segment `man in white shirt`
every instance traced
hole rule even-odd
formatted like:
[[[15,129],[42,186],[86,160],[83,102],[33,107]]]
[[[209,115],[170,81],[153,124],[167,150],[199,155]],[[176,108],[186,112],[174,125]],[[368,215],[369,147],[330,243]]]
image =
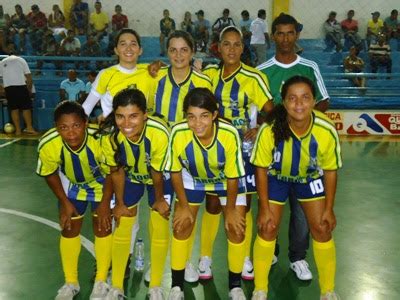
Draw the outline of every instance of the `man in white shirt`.
[[[22,115],[26,126],[23,133],[30,134],[37,134],[32,124],[32,115],[31,111],[32,107],[31,93],[32,89],[32,76],[27,62],[22,58],[12,54],[4,59],[0,62],[0,75],[3,79],[4,88],[9,110],[11,111],[11,118],[15,128],[15,134],[20,136],[22,132],[20,124],[20,110],[22,111]]]
[[[267,49],[270,46],[269,37],[267,26],[267,22],[265,21],[266,17],[266,12],[263,8],[258,11],[258,17],[251,23],[250,30],[252,34],[250,44],[252,48],[255,53],[256,58],[255,59],[255,65],[258,65],[266,61]]]

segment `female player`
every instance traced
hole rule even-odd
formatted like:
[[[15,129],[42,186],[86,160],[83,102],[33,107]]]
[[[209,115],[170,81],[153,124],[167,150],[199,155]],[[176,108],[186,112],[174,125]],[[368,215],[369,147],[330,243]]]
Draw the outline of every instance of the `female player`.
[[[210,90],[205,88],[194,88],[187,94],[184,101],[183,108],[187,121],[176,124],[172,130],[168,151],[168,160],[166,166],[166,170],[171,172],[172,184],[177,195],[173,223],[173,237],[171,249],[172,289],[168,299],[182,299],[185,265],[189,257],[190,238],[201,202],[205,199],[205,193],[211,193],[217,196],[222,203],[225,220],[225,226],[228,242],[229,285],[231,299],[246,299],[240,285],[241,281],[240,277],[244,256],[245,206],[245,196],[237,193],[242,192],[243,182],[240,177],[244,176],[244,170],[240,146],[240,140],[237,130],[229,123],[217,117],[218,111],[216,99]]]
[[[211,78],[214,93],[217,99],[219,106],[219,115],[228,120],[240,131],[245,131],[242,136],[243,140],[251,143],[254,139],[257,132],[256,127],[246,131],[246,124],[255,123],[251,118],[251,106],[257,111],[263,111],[268,112],[273,108],[272,99],[269,91],[268,80],[264,74],[257,70],[242,63],[240,60],[244,47],[243,38],[240,30],[232,25],[223,29],[220,34],[219,51],[221,53],[222,61],[220,65],[211,65],[205,68],[203,72]],[[221,208],[218,202],[211,195],[207,195],[206,210],[203,215],[202,223],[201,246],[201,258],[199,264],[199,271],[200,279],[208,279],[212,277],[211,262],[213,245],[218,229]],[[251,194],[256,192],[254,177],[254,168],[250,165],[249,160],[251,150],[247,147],[243,147],[243,158],[245,163],[246,175],[247,208],[246,219],[246,257],[244,262],[242,275],[243,279],[250,280],[254,278],[253,268],[250,258],[250,253],[252,229],[252,217],[250,209],[251,198]]]
[[[80,232],[85,211],[90,202],[93,215],[93,228],[95,236],[95,249],[97,265],[97,271],[93,290],[90,299],[98,299],[105,296],[108,290],[106,281],[111,259],[111,249],[112,239],[110,222],[111,216],[109,207],[112,194],[112,188],[111,181],[104,178],[106,173],[101,164],[102,152],[99,140],[94,137],[95,128],[88,127],[87,117],[82,107],[78,103],[70,101],[63,101],[55,108],[54,118],[56,127],[48,131],[40,140],[38,149],[39,155],[37,173],[45,178],[48,185],[59,200],[59,214],[61,230],[60,247],[62,265],[65,277],[65,283],[58,291],[57,299],[72,299],[80,290],[78,279],[78,260],[81,247]],[[70,181],[64,190],[60,177],[64,175]]]
[[[137,205],[147,189],[149,205],[152,210],[150,214],[150,244],[151,254],[150,259],[152,266],[149,295],[150,299],[162,299],[161,281],[168,249],[169,237],[169,229],[168,222],[170,201],[173,195],[172,186],[169,179],[164,181],[163,174],[166,158],[169,134],[169,130],[161,119],[147,115],[146,98],[140,90],[134,89],[126,89],[121,91],[114,97],[113,110],[101,127],[101,131],[109,132],[110,134],[102,138],[101,143],[105,158],[105,164],[111,168],[111,175],[116,197],[116,205],[113,211],[117,226],[113,235],[112,258],[112,285],[107,300],[118,299],[124,296],[123,287],[124,270],[128,260],[131,238],[131,231],[137,215]]]
[[[305,213],[312,234],[314,255],[319,275],[319,282],[321,290],[321,299],[326,300],[339,299],[334,290],[334,282],[336,263],[335,248],[332,233],[336,225],[336,219],[333,209],[336,190],[337,176],[337,171],[342,165],[339,140],[335,127],[325,115],[317,111],[313,111],[316,93],[313,84],[307,77],[295,76],[285,82],[282,88],[283,105],[277,106],[266,124],[262,125],[258,133],[254,149],[250,160],[256,167],[256,182],[259,199],[259,210],[257,219],[258,233],[254,246],[255,290],[253,294],[253,299],[261,300],[267,298],[268,283],[268,275],[275,246],[276,238],[284,207],[289,191],[293,190]]]

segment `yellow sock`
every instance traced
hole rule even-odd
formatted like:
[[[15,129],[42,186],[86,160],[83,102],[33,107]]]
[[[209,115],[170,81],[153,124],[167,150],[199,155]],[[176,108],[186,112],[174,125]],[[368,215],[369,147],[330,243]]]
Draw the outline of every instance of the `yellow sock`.
[[[125,271],[126,266],[128,259],[130,250],[131,234],[132,228],[135,221],[136,217],[121,217],[119,226],[115,230],[113,235],[112,252],[112,286],[118,288],[123,289],[123,282]]]
[[[151,211],[150,216],[150,221],[152,228],[157,228],[151,235],[151,253],[150,257],[151,267],[151,276],[149,285],[150,289],[152,287],[161,286],[162,278],[164,272],[164,268],[167,255],[168,251],[169,237],[169,221],[165,219],[156,211]]]
[[[212,257],[213,247],[216,236],[218,232],[221,214],[222,213],[216,214],[211,214],[204,210],[202,221],[201,229],[200,256],[205,256]]]
[[[335,244],[333,238],[327,242],[318,242],[313,239],[313,246],[314,256],[319,276],[319,283],[322,295],[328,292],[334,291],[335,280],[336,264],[336,255]]]
[[[192,255],[192,252],[196,235],[197,227],[197,221],[195,220],[194,226],[190,236],[189,237],[188,241],[189,241],[188,245],[187,254],[187,258],[189,261]]]
[[[81,242],[80,235],[72,238],[68,238],[61,236],[60,239],[60,250],[62,265],[64,273],[66,283],[78,284],[78,261],[81,248]]]
[[[171,268],[174,270],[181,270],[185,269],[185,266],[188,258],[187,256],[189,244],[189,238],[185,240],[179,240],[174,237],[172,238],[171,253]]]
[[[268,291],[268,277],[275,248],[276,240],[271,241],[267,241],[263,239],[257,234],[254,244],[253,255],[253,261],[255,276],[254,282],[255,286],[254,291]]]
[[[245,239],[245,257],[250,257],[251,249],[252,238],[253,230],[253,218],[252,213],[250,208],[249,212],[246,213],[246,220]]]
[[[245,240],[240,243],[234,243],[228,240],[228,263],[229,271],[233,272],[234,273],[241,273],[242,271],[244,261],[245,253]]]
[[[111,263],[111,251],[113,238],[112,240],[112,234],[107,235],[109,236],[103,237],[99,237],[95,236],[95,240],[94,244],[96,260],[97,265],[97,269],[95,281],[106,281],[108,273],[109,268]]]

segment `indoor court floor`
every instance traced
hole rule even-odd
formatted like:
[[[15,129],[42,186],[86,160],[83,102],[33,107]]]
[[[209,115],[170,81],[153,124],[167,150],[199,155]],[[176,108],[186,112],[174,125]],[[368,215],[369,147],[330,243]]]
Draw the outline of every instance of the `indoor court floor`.
[[[386,137],[342,137],[343,168],[339,172],[339,178],[335,209],[338,224],[334,234],[337,250],[337,264],[336,289],[343,300],[390,300],[400,299],[400,184],[400,138]],[[63,278],[58,249],[59,237],[56,200],[43,179],[35,175],[37,139],[17,139],[0,135],[0,299],[12,300],[31,299],[53,299],[58,289],[63,283]],[[273,266],[270,275],[269,299],[278,300],[319,300],[319,292],[316,269],[311,248],[307,258],[314,276],[313,280],[306,282],[300,282],[288,267],[287,249],[288,205],[287,205],[280,236],[281,251],[277,265]],[[221,222],[221,226],[214,251],[213,264],[214,280],[185,285],[185,299],[228,299],[226,245],[226,241]],[[90,220],[86,218],[82,234],[85,238],[80,257],[79,270],[81,292],[75,299],[88,299],[92,288],[91,278],[94,269],[93,242]],[[143,281],[143,273],[132,272],[131,277],[126,283],[126,293],[129,299],[146,299],[147,287]],[[144,237],[146,253],[150,250],[147,241],[147,223],[148,215],[147,202],[142,200],[139,237]],[[164,289],[167,296],[171,280],[168,260],[164,278]],[[249,300],[253,286],[253,282],[244,282],[243,286]],[[192,261],[197,264],[199,243],[197,238]],[[256,215],[256,200],[253,199],[253,214]]]

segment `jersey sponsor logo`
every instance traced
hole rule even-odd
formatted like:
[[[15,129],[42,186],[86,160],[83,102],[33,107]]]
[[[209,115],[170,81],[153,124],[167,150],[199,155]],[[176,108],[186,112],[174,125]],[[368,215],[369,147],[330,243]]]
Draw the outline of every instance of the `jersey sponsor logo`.
[[[207,184],[214,184],[219,183],[224,180],[224,177],[205,178],[193,177],[196,183]]]

